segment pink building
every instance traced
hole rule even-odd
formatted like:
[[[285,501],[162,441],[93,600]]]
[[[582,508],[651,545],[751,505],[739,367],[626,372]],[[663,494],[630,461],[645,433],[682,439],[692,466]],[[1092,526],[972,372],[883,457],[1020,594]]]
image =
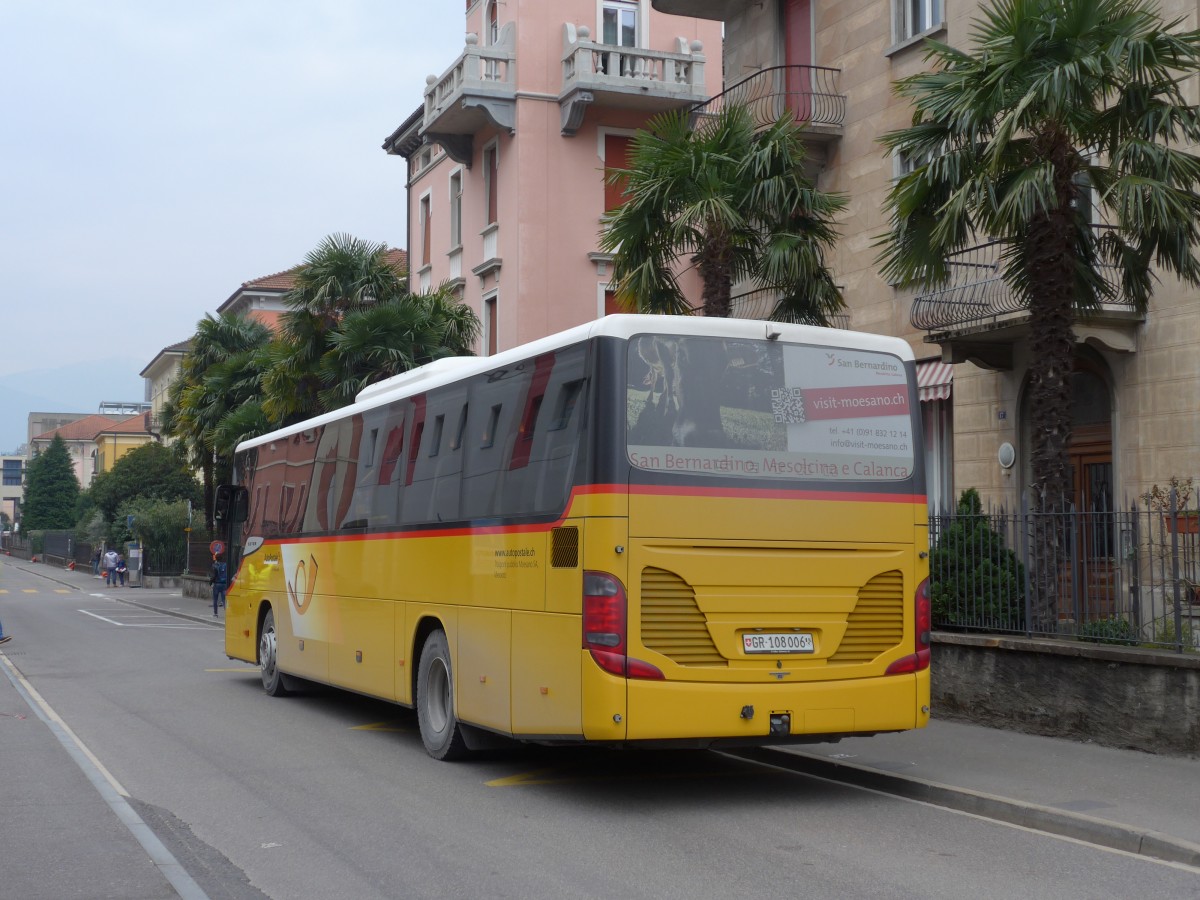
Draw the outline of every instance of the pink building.
[[[649,117],[668,109],[688,109],[721,90],[721,23],[660,13],[644,0],[475,0],[467,3],[465,48],[444,73],[428,77],[423,105],[386,139],[383,149],[408,161],[408,231],[410,288],[419,293],[449,281],[484,322],[481,352],[488,354],[598,318],[614,308],[608,289],[610,257],[598,251],[602,214],[619,202],[619,192],[604,184],[604,167],[625,165],[629,139]]]

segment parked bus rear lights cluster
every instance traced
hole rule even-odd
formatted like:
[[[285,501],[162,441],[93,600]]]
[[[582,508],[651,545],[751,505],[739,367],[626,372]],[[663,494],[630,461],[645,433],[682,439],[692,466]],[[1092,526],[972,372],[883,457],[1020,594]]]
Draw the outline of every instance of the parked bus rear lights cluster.
[[[604,671],[623,677],[662,680],[664,676],[661,670],[647,662],[627,657],[627,599],[624,587],[615,576],[604,572],[585,571],[583,582],[583,647],[589,651],[593,659]]]
[[[929,582],[927,577],[921,582],[916,591],[915,598],[915,653],[901,658],[892,663],[886,671],[887,675],[914,673],[928,668],[930,664],[931,602],[929,595]]]

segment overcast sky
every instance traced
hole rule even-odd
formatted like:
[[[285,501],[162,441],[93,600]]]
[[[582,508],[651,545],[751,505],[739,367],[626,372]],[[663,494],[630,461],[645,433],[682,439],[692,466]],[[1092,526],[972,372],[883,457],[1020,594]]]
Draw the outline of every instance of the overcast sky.
[[[347,232],[364,239],[405,247],[403,159],[386,155],[379,145],[420,103],[427,74],[443,72],[462,50],[465,20],[462,2],[403,0],[103,0],[0,0],[0,377],[57,365],[127,356],[137,361],[133,376],[165,346],[190,337],[198,320],[226,300],[242,282],[292,267],[331,232]]]

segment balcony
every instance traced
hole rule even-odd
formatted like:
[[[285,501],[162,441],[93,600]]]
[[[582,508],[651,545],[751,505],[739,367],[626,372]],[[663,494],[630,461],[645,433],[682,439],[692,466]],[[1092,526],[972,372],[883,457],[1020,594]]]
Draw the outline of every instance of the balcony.
[[[747,107],[757,128],[764,129],[776,122],[787,109],[793,113],[797,122],[803,123],[806,140],[823,143],[841,136],[846,113],[846,97],[836,89],[840,69],[802,65],[770,67],[755,73],[693,108],[691,112],[697,128],[701,128],[704,119],[716,116],[725,106],[736,105]]]
[[[467,34],[465,51],[442,76],[428,76],[420,134],[425,138],[441,144],[452,158],[467,165],[471,160],[474,133],[490,126],[506,129],[511,132],[515,129],[516,86],[515,81],[515,30],[511,22],[502,29],[495,46],[481,47],[475,34]]]
[[[915,296],[909,319],[915,329],[926,331],[925,342],[942,346],[944,361],[955,363],[969,361],[988,369],[1007,370],[1013,367],[1013,347],[1028,337],[1029,313],[1001,276],[1002,242],[992,241],[952,254],[948,260],[951,274],[949,285]],[[1079,342],[1094,342],[1116,352],[1131,352],[1135,349],[1134,332],[1144,318],[1129,301],[1123,299],[1105,303],[1087,315],[1077,315],[1072,328]],[[1116,275],[1115,269],[1106,273],[1111,284]]]
[[[722,21],[727,21],[737,17],[744,9],[746,5],[745,0],[652,0],[652,5],[658,12]]]
[[[592,42],[590,28],[566,23],[563,30],[562,87],[559,96],[562,135],[574,135],[582,124],[586,109],[590,104],[640,110],[652,115],[666,110],[689,107],[706,98],[705,79],[705,59],[701,42],[676,38],[676,52],[657,51]]]

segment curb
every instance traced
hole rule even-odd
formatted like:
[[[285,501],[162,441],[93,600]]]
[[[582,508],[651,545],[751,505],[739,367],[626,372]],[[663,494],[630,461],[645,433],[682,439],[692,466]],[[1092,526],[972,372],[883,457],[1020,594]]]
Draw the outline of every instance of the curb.
[[[1200,867],[1200,845],[1159,832],[958,787],[954,787],[862,766],[824,759],[791,749],[779,748],[748,748],[727,753],[732,756],[799,773],[977,815],[982,817],[1160,860]]]

